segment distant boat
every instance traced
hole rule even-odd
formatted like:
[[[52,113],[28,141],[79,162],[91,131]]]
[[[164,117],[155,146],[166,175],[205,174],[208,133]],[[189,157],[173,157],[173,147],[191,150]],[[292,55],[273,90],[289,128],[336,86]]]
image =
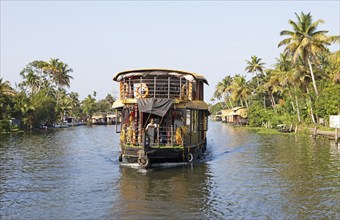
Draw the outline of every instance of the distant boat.
[[[67,123],[63,123],[61,124],[53,124],[53,127],[56,128],[69,128],[70,127]]]
[[[97,125],[106,125],[107,123],[107,114],[105,113],[99,112],[97,113],[96,113],[93,115],[91,121],[92,119],[92,124]]]
[[[218,121],[222,121],[222,112],[220,111],[216,113],[214,117],[214,120]]]

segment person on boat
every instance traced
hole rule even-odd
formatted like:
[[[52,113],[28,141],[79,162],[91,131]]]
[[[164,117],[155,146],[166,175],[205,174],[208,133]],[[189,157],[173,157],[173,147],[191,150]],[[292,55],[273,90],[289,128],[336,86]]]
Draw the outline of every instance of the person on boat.
[[[148,135],[150,139],[150,143],[155,143],[155,137],[156,129],[158,126],[155,122],[154,124],[154,120],[155,119],[151,118],[150,123],[147,125],[145,130],[146,130]]]
[[[157,128],[158,125],[154,123],[154,119],[152,118],[151,117],[150,123],[146,126],[146,130],[148,130],[151,126],[153,128]]]

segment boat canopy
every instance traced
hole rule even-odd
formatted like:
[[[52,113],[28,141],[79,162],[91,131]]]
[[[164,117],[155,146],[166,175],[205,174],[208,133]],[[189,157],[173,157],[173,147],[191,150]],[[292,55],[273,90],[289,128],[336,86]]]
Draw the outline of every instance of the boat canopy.
[[[168,98],[145,98],[143,99],[137,99],[138,105],[140,112],[149,113],[163,117],[168,111],[172,105],[173,104],[173,100]]]
[[[123,108],[124,106],[123,102],[121,101],[123,100],[117,100],[113,103],[112,108],[112,109]]]
[[[124,78],[126,78],[134,76],[154,76],[167,75],[172,76],[183,77],[187,80],[191,82],[197,79],[201,80],[208,85],[209,85],[207,79],[202,75],[196,73],[185,71],[168,69],[154,68],[148,68],[146,69],[141,69],[129,70],[117,73],[113,78],[113,80],[118,82],[122,80]]]

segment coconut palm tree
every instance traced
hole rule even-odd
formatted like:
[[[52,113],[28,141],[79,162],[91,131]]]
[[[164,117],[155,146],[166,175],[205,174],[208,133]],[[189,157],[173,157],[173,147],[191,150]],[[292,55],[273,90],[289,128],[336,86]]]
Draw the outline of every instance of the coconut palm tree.
[[[3,78],[0,78],[0,95],[10,96],[14,96],[16,94],[14,90],[11,86],[9,81],[4,81]]]
[[[68,65],[62,62],[57,59],[51,58],[49,62],[43,67],[43,71],[48,74],[53,84],[54,83],[55,84],[57,89],[55,90],[57,91],[56,98],[57,99],[56,106],[57,110],[59,107],[59,98],[60,94],[59,94],[65,86],[70,88],[70,79],[74,79],[73,78],[69,73],[74,71],[68,66]]]
[[[264,72],[264,67],[265,63],[261,63],[262,59],[257,57],[258,56],[253,55],[252,57],[251,55],[251,60],[246,60],[247,64],[247,67],[246,65],[245,70],[249,73],[255,74],[257,78],[257,84],[259,84],[258,78],[258,74],[260,73],[263,74]]]
[[[310,75],[312,80],[315,93],[318,97],[318,91],[313,70],[312,65],[313,60],[316,64],[318,60],[318,53],[328,50],[326,46],[336,39],[333,37],[327,37],[325,34],[329,32],[324,30],[317,31],[318,25],[325,22],[320,19],[313,23],[312,15],[310,13],[306,14],[301,12],[300,16],[296,13],[297,22],[289,19],[289,23],[292,27],[292,31],[288,30],[284,30],[280,32],[280,36],[289,36],[278,44],[278,47],[285,45],[287,47],[283,50],[292,56],[292,62],[297,63],[300,57],[304,65],[308,66]]]
[[[34,94],[40,89],[41,85],[41,77],[34,72],[34,70],[30,69],[26,72],[23,71],[19,74],[24,78],[24,82],[23,80],[22,84],[25,88],[26,87],[31,90],[31,93]]]
[[[71,92],[69,95],[71,109],[70,112],[74,118],[75,117],[77,120],[80,114],[80,107],[79,94],[76,92]]]
[[[233,78],[230,76],[226,76],[216,85],[214,93],[213,98],[220,100],[223,96],[226,102],[228,102],[228,100],[231,107],[232,109],[233,107],[233,105],[231,101],[230,100],[230,85],[232,84]]]
[[[49,74],[52,81],[57,87],[57,90],[66,86],[66,87],[70,87],[70,79],[74,79],[73,78],[69,73],[73,72],[73,68],[69,68],[68,64],[66,64],[62,62],[57,59],[51,58],[50,60],[44,68],[44,71],[48,73]]]
[[[91,120],[93,114],[96,110],[96,102],[95,98],[94,98],[90,95],[88,95],[82,102],[82,108],[83,112],[88,118],[89,119]]]
[[[265,87],[268,94],[273,110],[275,108],[276,103],[274,95],[276,93],[280,93],[284,90],[283,89],[280,83],[282,76],[281,78],[281,74],[275,71],[270,71],[270,74],[268,74],[268,78],[269,78],[264,85],[264,89]]]
[[[62,122],[66,120],[66,116],[68,116],[72,109],[72,101],[68,95],[67,95],[66,91],[62,89],[60,92],[60,101],[59,99],[60,118]]]
[[[242,76],[237,74],[233,79],[233,81],[230,87],[231,97],[232,100],[236,102],[237,101],[239,100],[241,103],[242,106],[243,101],[248,108],[248,104],[247,99],[251,92],[247,83],[245,76]]]

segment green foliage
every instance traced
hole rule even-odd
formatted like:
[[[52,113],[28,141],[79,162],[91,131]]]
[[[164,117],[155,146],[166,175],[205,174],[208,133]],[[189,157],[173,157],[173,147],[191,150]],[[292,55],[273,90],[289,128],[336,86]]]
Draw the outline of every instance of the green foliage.
[[[327,118],[331,115],[336,115],[340,113],[340,95],[339,97],[340,91],[340,85],[330,84],[329,85],[329,86],[323,90],[318,98],[315,103],[315,113],[320,117],[327,117]]]
[[[0,132],[10,132],[11,129],[10,122],[9,120],[0,120]]]
[[[90,95],[88,95],[82,102],[82,106],[83,112],[87,117],[91,118],[93,114],[94,113],[96,112],[98,108],[97,109],[96,100]]]
[[[49,124],[49,125],[53,124],[56,118],[56,114],[55,109],[56,102],[54,98],[47,96],[46,95],[42,90],[41,92],[39,92],[34,96],[32,98],[31,102],[34,109],[33,114],[33,127],[37,128],[41,126],[43,124]]]
[[[225,108],[225,107],[224,103],[220,102],[216,104],[211,106],[210,109],[209,108],[211,114],[214,115],[219,111]]]
[[[313,22],[312,15],[301,12],[301,15],[296,14],[296,21],[289,20],[292,30],[283,30],[279,35],[288,37],[280,42],[278,46],[285,46],[284,52],[280,54],[280,58],[277,58],[273,69],[264,69],[264,65],[258,57],[254,55],[247,63],[245,70],[249,73],[257,75],[247,82],[241,79],[239,75],[228,78],[228,84],[224,83],[226,77],[219,82],[215,89],[214,98],[227,97],[234,103],[249,106],[248,118],[251,126],[260,126],[273,127],[279,124],[305,124],[318,123],[317,118],[327,118],[332,114],[339,114],[340,98],[339,99],[340,89],[340,73],[339,71],[340,51],[330,52],[328,46],[338,40],[339,42],[339,36],[327,36],[328,31],[318,30],[318,26],[324,21],[320,20]]]
[[[105,99],[101,100],[99,100],[96,104],[96,110],[100,112],[108,112],[112,111],[112,104],[113,104],[115,100],[112,95],[108,94]]]
[[[264,108],[262,103],[258,101],[254,101],[250,107],[248,112],[249,124],[250,126],[259,127],[263,125],[261,124],[268,122],[272,117],[272,112]]]
[[[278,111],[274,109],[270,108],[264,108],[262,103],[259,101],[254,101],[250,107],[249,108],[248,116],[249,120],[249,125],[255,127],[260,127],[266,125],[275,128],[277,125],[282,124],[291,125],[289,124],[294,124],[294,120],[295,118],[289,114],[278,114]]]

